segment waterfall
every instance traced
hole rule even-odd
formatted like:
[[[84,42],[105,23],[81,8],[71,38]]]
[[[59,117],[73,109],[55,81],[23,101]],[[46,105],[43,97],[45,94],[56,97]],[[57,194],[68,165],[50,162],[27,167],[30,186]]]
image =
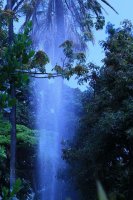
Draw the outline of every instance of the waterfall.
[[[37,153],[38,153],[37,166],[37,180],[36,178],[37,186],[37,195],[40,200],[64,200],[70,197],[73,192],[72,186],[68,193],[68,187],[63,179],[58,178],[60,171],[66,167],[66,164],[61,157],[62,151],[62,141],[66,140],[70,138],[69,134],[73,135],[74,129],[71,123],[71,133],[68,133],[67,125],[68,127],[67,118],[70,118],[67,115],[67,110],[68,108],[65,102],[66,91],[66,87],[62,78],[56,78],[53,80],[49,80],[38,78],[35,83],[36,91],[37,106],[36,109],[36,125],[39,132],[38,148]],[[61,65],[61,59],[63,55],[62,51],[59,49],[59,45],[63,43],[68,36],[65,33],[64,17],[63,4],[63,0],[50,0],[51,12],[51,22],[49,38],[47,44],[46,37],[48,37],[48,32],[38,32],[35,37],[33,33],[33,41],[38,41],[41,48],[47,53],[49,57],[51,62],[51,66],[53,66],[57,63]],[[37,27],[34,27],[34,34],[37,30]]]
[[[41,79],[37,80],[36,79],[37,95],[38,101],[39,103],[37,107],[37,127],[39,131],[39,135],[38,156],[38,160],[37,167],[38,197],[42,200],[65,200],[69,197],[74,196],[75,198],[75,193],[73,187],[68,183],[63,180],[58,178],[60,171],[65,169],[67,164],[63,161],[61,157],[62,153],[62,142],[71,138],[74,131],[74,111],[73,106],[69,105],[73,98],[73,94],[70,88],[64,85],[63,81],[59,78],[54,80],[53,82]],[[68,116],[69,110],[70,108],[72,116]],[[68,98],[71,100],[68,102]]]
[[[44,80],[39,80],[38,79],[37,84],[40,88],[39,89],[39,106],[37,115],[38,117],[38,128],[40,133],[39,137],[38,156],[38,172],[40,196],[41,200],[55,200],[56,191],[58,190],[57,185],[58,187],[57,181],[58,183],[57,175],[59,167],[61,164],[61,135],[63,136],[61,131],[63,124],[63,117],[61,99],[62,101],[62,89],[61,80],[55,80],[54,83],[49,83],[48,81]]]

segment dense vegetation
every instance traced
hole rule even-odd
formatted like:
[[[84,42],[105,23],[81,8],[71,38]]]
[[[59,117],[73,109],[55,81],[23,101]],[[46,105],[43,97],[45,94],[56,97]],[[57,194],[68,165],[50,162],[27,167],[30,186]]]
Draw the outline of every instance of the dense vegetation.
[[[58,22],[56,25],[56,36],[64,40],[65,31],[69,31],[71,41],[66,41],[60,46],[63,47],[65,60],[63,64],[63,68],[59,65],[54,66],[52,73],[47,73],[46,65],[50,60],[44,51],[34,51],[31,37],[35,32],[40,15],[37,14],[39,9],[43,9],[40,13],[44,17],[39,25],[34,38],[34,46],[38,43],[37,35],[40,33],[43,22],[48,36],[52,22],[53,1],[46,1],[46,3],[38,1],[12,1],[8,0],[5,8],[0,0],[0,197],[6,200],[11,198],[6,196],[15,194],[10,192],[9,187],[14,193],[13,184],[18,176],[22,180],[23,186],[17,198],[24,200],[31,197],[33,193],[37,195],[36,165],[38,136],[39,132],[35,130],[37,124],[36,115],[36,107],[39,103],[41,91],[37,84],[33,80],[38,74],[47,79],[54,78],[60,76],[69,80],[72,75],[75,75],[80,84],[89,83],[88,89],[84,92],[64,86],[64,100],[63,98],[65,124],[61,131],[65,133],[66,140],[62,141],[63,147],[63,158],[69,164],[65,171],[60,169],[59,178],[69,181],[74,185],[81,195],[81,199],[86,200],[97,200],[96,183],[97,179],[102,183],[110,199],[123,200],[132,200],[133,194],[133,26],[127,19],[123,22],[120,28],[115,29],[112,24],[108,24],[107,29],[108,37],[106,41],[102,41],[101,44],[105,52],[105,57],[103,60],[103,67],[98,67],[91,63],[86,64],[86,58],[84,52],[77,52],[77,49],[86,50],[86,42],[93,40],[92,30],[95,26],[96,30],[103,28],[105,20],[102,12],[103,8],[98,1],[90,1],[87,4],[79,0],[75,5],[73,0],[68,4],[64,1],[57,0],[55,16]],[[22,28],[20,33],[16,34],[13,29],[13,22],[18,20],[18,13],[26,15],[26,20]],[[46,108],[45,112],[47,128],[51,127],[53,120],[52,115]],[[70,14],[71,19],[66,30],[59,31],[60,26],[64,28]],[[115,11],[113,7],[104,0],[100,0],[110,7]],[[76,134],[71,142],[67,140],[73,137],[73,133],[76,129]],[[51,41],[52,33],[49,39],[45,38],[44,43]],[[35,103],[35,93],[39,93]],[[58,40],[54,48],[59,44],[60,40]],[[3,186],[9,189],[4,188],[5,194],[3,191]],[[71,26],[73,33],[69,30]],[[47,95],[47,88],[44,95]],[[81,35],[77,31],[81,30]],[[48,117],[52,121],[47,121]],[[68,7],[73,6],[72,10]],[[30,18],[33,23],[29,22]],[[17,184],[20,185],[19,179]],[[32,79],[32,84],[29,83]],[[101,186],[98,184],[101,191]]]
[[[86,91],[84,94],[82,102],[83,106],[82,114],[78,131],[72,144],[68,144],[68,147],[63,150],[64,157],[71,166],[70,174],[76,182],[77,189],[81,191],[84,199],[96,200],[96,180],[100,180],[104,186],[109,195],[114,195],[118,199],[122,200],[123,199],[130,200],[133,196],[133,122],[133,56],[133,28],[131,23],[125,20],[120,28],[116,29],[110,24],[107,25],[108,37],[107,41],[101,43],[105,51],[104,65],[98,72],[93,73],[91,84],[94,92]]]
[[[35,150],[37,143],[37,139],[36,141],[37,136],[37,132],[32,130],[31,130],[23,125],[17,125],[17,161],[16,168],[17,176],[21,178],[22,181],[23,179],[23,189],[22,189],[20,194],[21,199],[25,199],[26,198],[26,194],[31,193],[30,188],[33,188],[33,182],[34,184],[33,176],[35,169],[34,167],[35,163],[36,154]],[[3,188],[4,187],[9,188],[9,179],[10,151],[10,127],[11,127],[9,123],[6,119],[2,119],[2,116],[0,119],[0,156],[1,160],[0,171],[0,194]]]

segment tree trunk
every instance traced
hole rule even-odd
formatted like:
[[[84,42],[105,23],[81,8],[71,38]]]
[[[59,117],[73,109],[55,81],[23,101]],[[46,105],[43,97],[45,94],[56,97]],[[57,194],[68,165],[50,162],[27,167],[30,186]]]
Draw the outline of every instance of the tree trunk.
[[[11,128],[10,149],[10,189],[11,191],[15,182],[16,176],[16,169],[15,165],[16,161],[16,105],[13,105],[12,109],[11,110],[10,118]],[[8,32],[8,37],[9,51],[10,49],[10,48],[13,42],[13,18],[11,18],[9,23]],[[16,95],[15,86],[15,81],[13,76],[10,83],[11,97],[13,99],[15,99]],[[12,10],[13,4],[12,0],[7,0],[7,10],[8,8],[11,12]]]
[[[64,19],[64,11],[65,13],[64,9],[64,5],[62,4],[64,4],[62,0],[56,0],[55,3],[55,8],[56,24],[57,28],[56,39],[56,48],[60,47],[58,46],[60,45],[64,42],[65,38],[65,34]]]
[[[10,145],[10,189],[11,191],[15,182],[16,176],[16,165],[15,167],[16,159],[16,105],[14,105],[11,110],[10,118],[11,126],[11,138],[10,142],[11,140]],[[11,97],[13,100],[16,96],[15,88],[15,84],[12,82],[10,86],[11,86]]]

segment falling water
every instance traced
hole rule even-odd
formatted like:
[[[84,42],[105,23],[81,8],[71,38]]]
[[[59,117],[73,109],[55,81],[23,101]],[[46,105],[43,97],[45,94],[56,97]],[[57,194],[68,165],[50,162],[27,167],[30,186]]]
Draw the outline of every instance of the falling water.
[[[63,125],[63,115],[61,105],[62,98],[61,93],[62,89],[61,80],[55,80],[54,83],[49,83],[48,81],[44,80],[38,80],[39,92],[40,100],[39,98],[39,103],[40,107],[38,109],[38,127],[40,131],[39,143],[38,156],[38,161],[39,167],[38,165],[39,174],[38,172],[39,178],[39,189],[41,200],[55,200],[56,190],[58,180],[57,179],[57,175],[58,169],[61,164],[61,146],[60,148],[61,140],[61,134],[64,134],[60,132]]]
[[[39,131],[38,159],[37,168],[37,194],[40,200],[63,200],[69,197],[70,193],[67,193],[67,186],[64,180],[58,179],[58,175],[60,170],[66,167],[65,163],[61,157],[61,145],[62,141],[69,138],[66,127],[67,125],[67,118],[66,114],[68,109],[64,102],[66,87],[61,77],[51,81],[44,79],[38,78],[36,81],[36,85],[37,89],[36,98],[38,102],[37,105],[37,128]],[[46,42],[43,43],[43,37],[46,37],[46,35],[41,35],[41,41],[38,37],[37,40],[40,44],[41,48],[47,53],[50,59],[53,67],[56,63],[61,64],[62,51],[58,48],[61,43],[64,42],[67,37],[64,33],[64,18],[62,14],[62,8],[61,6],[62,0],[52,0],[52,6],[53,11],[52,18],[52,23],[51,27],[52,31],[52,36],[50,35],[48,39],[50,42],[50,46],[46,44]],[[71,128],[71,135],[73,132]]]
[[[37,118],[39,133],[38,162],[37,174],[38,184],[38,195],[41,200],[64,200],[70,197],[75,195],[72,186],[63,180],[58,178],[59,174],[62,170],[66,168],[66,163],[62,160],[61,155],[62,142],[65,140],[70,139],[74,131],[73,121],[70,122],[71,118],[74,119],[74,110],[70,110],[73,116],[66,116],[70,112],[65,110],[70,108],[73,109],[71,105],[68,105],[69,103],[67,99],[71,95],[70,102],[73,98],[73,95],[71,89],[64,85],[61,79],[57,79],[52,82],[40,79],[36,82],[38,94],[37,92],[37,97],[39,102],[39,106],[37,106]],[[70,118],[70,120],[67,119]]]

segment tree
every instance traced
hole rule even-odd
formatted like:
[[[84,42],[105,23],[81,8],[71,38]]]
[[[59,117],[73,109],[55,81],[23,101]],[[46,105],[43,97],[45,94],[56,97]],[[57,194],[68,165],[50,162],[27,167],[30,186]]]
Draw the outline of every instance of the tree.
[[[28,2],[26,1],[21,8],[22,12],[26,15],[26,21],[31,19],[34,25],[33,28],[33,36],[32,38],[36,47],[40,43],[39,38],[44,38],[41,42],[45,49],[48,49],[49,55],[54,53],[49,49],[51,46],[51,42],[55,50],[57,55],[57,49],[60,44],[66,40],[72,40],[74,43],[76,49],[86,49],[86,41],[92,41],[93,38],[92,30],[94,26],[97,30],[103,28],[104,24],[103,8],[99,1],[95,0],[84,1],[78,0],[74,1],[62,0],[32,1],[32,0]],[[114,8],[105,0],[100,0],[105,4],[111,8],[116,12]],[[40,35],[40,37],[37,36]]]
[[[96,75],[91,84],[95,90],[95,96],[88,91],[88,92],[84,94],[83,103],[83,111],[78,132],[72,144],[68,144],[68,147],[63,152],[64,157],[71,167],[71,175],[75,181],[76,179],[77,187],[82,193],[84,199],[96,199],[96,190],[95,181],[99,178],[108,194],[116,196],[116,199],[132,199],[133,193],[132,185],[133,181],[133,145],[132,141],[133,131],[132,121],[133,115],[133,60],[132,56],[133,50],[133,25],[128,21],[124,21],[119,29],[115,29],[110,23],[107,27],[108,35],[109,35],[107,41],[101,43],[105,51],[104,65]]]
[[[7,91],[1,93],[2,105],[6,102],[6,106],[9,105],[9,95],[10,97],[11,115],[11,122],[12,126],[11,131],[11,158],[10,171],[11,189],[15,179],[15,158],[16,136],[16,107],[15,102],[16,92],[16,88],[20,86],[27,78],[26,74],[31,74],[29,75],[35,76],[41,73],[47,75],[42,78],[47,78],[59,76],[63,71],[58,65],[54,68],[56,72],[52,75],[46,72],[45,67],[46,63],[48,62],[48,58],[46,54],[40,51],[36,53],[31,50],[32,48],[31,42],[29,36],[29,29],[27,26],[24,33],[16,35],[14,33],[13,26],[13,22],[17,15],[15,15],[20,7],[24,8],[25,4],[24,5],[25,1],[23,0],[19,2],[15,1],[7,0],[7,4],[5,10],[1,10],[1,14],[3,18],[7,22],[1,26],[3,34],[5,32],[8,38],[2,47],[1,61],[1,79],[2,91]],[[96,1],[96,5],[89,8],[87,5],[86,9],[93,10],[97,16],[96,15],[97,21],[95,25],[102,27],[104,21],[101,17],[101,9],[100,5]],[[62,1],[56,1],[56,11],[57,21],[59,22],[59,26],[57,25],[57,32],[60,36],[59,28],[62,23],[59,18],[61,18],[61,9],[58,8],[62,5]],[[82,25],[83,31],[87,25],[88,30],[93,25],[93,21]],[[79,76],[79,71],[86,71],[76,66],[76,72]],[[69,73],[67,70],[67,75],[64,75],[64,77],[69,76],[75,71],[73,70]],[[33,72],[30,70],[34,68],[41,70],[39,73],[35,71]],[[79,6],[80,4],[83,9],[83,4],[80,2],[78,2]],[[39,5],[39,1],[35,1],[36,5]],[[53,1],[51,1],[49,5],[53,5]],[[78,57],[75,58],[79,61]],[[77,13],[77,17],[80,15]],[[94,7],[97,9],[95,11]],[[51,13],[47,12],[52,14],[51,10],[50,12]],[[76,15],[76,13],[73,14]],[[63,12],[64,14],[64,9]],[[81,60],[80,63],[81,65]]]
[[[16,140],[16,89],[20,88],[27,80],[28,78],[28,74],[33,75],[35,75],[35,70],[38,69],[40,70],[42,75],[45,71],[45,66],[48,62],[48,58],[46,54],[44,52],[40,51],[35,53],[32,49],[32,43],[29,34],[31,28],[31,24],[27,25],[23,33],[21,34],[14,34],[13,27],[14,14],[12,10],[13,5],[11,5],[11,0],[7,1],[7,10],[2,10],[1,8],[1,20],[2,18],[1,27],[1,32],[4,36],[1,48],[1,65],[0,69],[1,89],[1,105],[7,107],[11,107],[10,117],[11,125],[11,147],[10,152],[11,150],[10,165],[10,181],[11,189],[15,181],[15,174]],[[34,68],[35,69],[33,72],[30,70]]]
[[[72,49],[72,44],[68,41],[63,44],[65,54],[67,59],[64,64],[63,68],[57,65],[52,69],[52,73],[48,73],[45,67],[49,60],[46,54],[42,51],[36,52],[32,50],[32,43],[30,37],[31,23],[28,23],[23,32],[24,33],[15,34],[13,31],[13,25],[12,25],[14,18],[14,14],[11,9],[6,11],[1,10],[1,15],[3,22],[5,19],[5,24],[2,24],[1,28],[2,32],[6,34],[6,40],[1,47],[1,62],[0,75],[1,89],[0,87],[1,95],[1,107],[8,108],[10,113],[11,121],[11,139],[10,170],[10,181],[11,189],[15,181],[15,164],[16,158],[15,160],[16,154],[16,102],[17,98],[16,94],[17,90],[21,90],[22,85],[26,84],[29,76],[35,78],[52,78],[56,77],[61,76],[65,78],[69,78],[71,76],[75,73],[78,76],[85,72],[87,70],[85,67],[81,67],[83,62],[85,62],[84,55],[80,53],[74,53]],[[76,64],[73,68],[73,62],[74,64],[76,59]],[[81,65],[79,68],[79,64]]]

